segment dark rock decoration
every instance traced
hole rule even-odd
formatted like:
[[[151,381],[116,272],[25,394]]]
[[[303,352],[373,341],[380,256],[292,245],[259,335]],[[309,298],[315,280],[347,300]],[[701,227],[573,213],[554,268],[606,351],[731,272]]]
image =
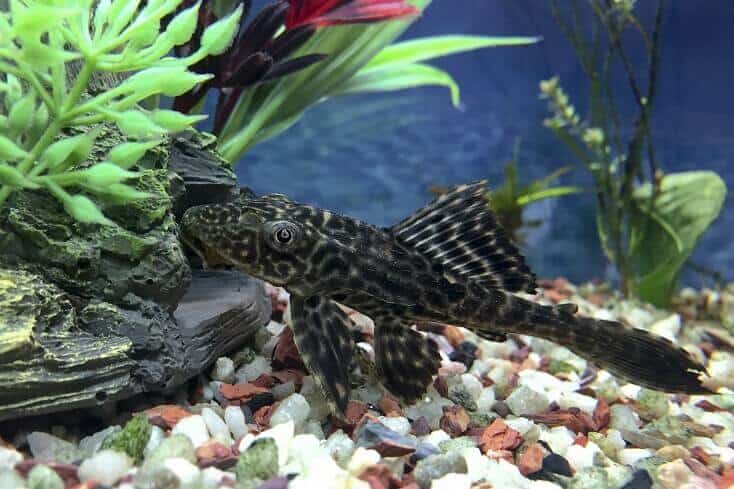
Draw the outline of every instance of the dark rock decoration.
[[[103,211],[119,225],[106,227],[76,223],[51,196],[43,192],[17,191],[0,211],[0,420],[97,405],[151,391],[169,391],[207,368],[219,356],[241,345],[255,330],[268,322],[271,308],[262,282],[235,271],[192,271],[178,236],[177,219],[189,205],[230,199],[239,194],[235,178],[228,165],[209,149],[214,140],[193,131],[172,137],[168,143],[148,152],[138,164],[143,174],[136,186],[153,197],[130,205],[107,204]],[[113,128],[104,126],[91,158],[102,158],[123,137]]]

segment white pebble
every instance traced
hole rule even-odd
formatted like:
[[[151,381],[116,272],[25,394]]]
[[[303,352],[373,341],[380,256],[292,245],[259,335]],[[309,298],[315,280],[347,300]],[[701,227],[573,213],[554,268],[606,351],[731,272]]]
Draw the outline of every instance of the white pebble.
[[[146,457],[149,455],[158,447],[165,437],[165,433],[163,429],[157,426],[152,426],[150,436],[145,448],[144,449],[144,456]]]
[[[522,417],[517,417],[515,418],[505,418],[504,421],[509,427],[517,431],[524,437],[531,430],[537,426],[532,420]]]
[[[380,460],[381,456],[377,451],[370,449],[366,449],[363,447],[357,447],[350,460],[347,466],[347,470],[354,476],[357,477],[368,467],[377,464]]]
[[[274,426],[285,423],[292,420],[297,430],[299,430],[308,418],[310,407],[308,401],[301,394],[295,393],[282,401],[275,410],[270,420],[270,426]]]
[[[248,434],[242,439],[238,448],[240,453],[244,452],[254,440],[264,438],[272,438],[275,442],[278,449],[278,463],[280,467],[285,464],[288,458],[290,445],[294,436],[294,422],[291,420],[273,427],[255,436]]]
[[[483,386],[479,380],[472,374],[467,373],[461,375],[461,381],[466,389],[474,400],[478,399],[483,390]]]
[[[539,439],[548,443],[554,453],[564,456],[569,447],[573,444],[575,437],[574,433],[565,427],[563,426],[558,426],[541,432]]]
[[[235,376],[235,369],[233,360],[227,357],[221,357],[216,360],[214,368],[211,374],[211,379],[227,383],[233,383]]]
[[[493,387],[488,387],[483,389],[476,401],[477,405],[477,410],[479,413],[486,414],[490,412],[492,407],[496,401],[496,396]]]
[[[216,489],[223,485],[224,480],[227,478],[231,478],[230,474],[215,467],[207,467],[201,471],[201,478],[202,486],[207,489]]]
[[[561,392],[558,401],[560,409],[568,409],[572,407],[578,408],[588,414],[593,414],[597,404],[597,399],[575,392]]]
[[[432,445],[437,448],[441,442],[446,440],[450,440],[451,438],[449,434],[442,430],[435,430],[423,438],[423,441]]]
[[[550,402],[549,398],[544,393],[534,390],[524,384],[514,390],[507,398],[506,402],[512,413],[518,416],[538,414],[542,412],[549,406]]]
[[[390,429],[402,435],[406,435],[410,432],[411,428],[410,422],[407,418],[403,417],[394,417],[380,416],[378,419],[380,422]]]
[[[237,371],[243,375],[238,376],[238,380],[243,379],[247,382],[251,382],[257,379],[263,373],[271,374],[271,366],[269,360],[268,360],[262,356],[256,356],[253,361],[242,367]]]
[[[330,454],[340,466],[345,467],[355,450],[355,444],[353,440],[340,429],[336,431],[326,440],[325,447]]]
[[[210,438],[206,423],[201,415],[193,415],[181,419],[174,427],[171,432],[173,434],[182,434],[188,437],[191,441],[194,447],[197,448],[207,442]]]
[[[639,416],[634,412],[630,406],[621,404],[615,404],[610,407],[610,427],[615,429],[622,430],[637,431],[639,428]]]
[[[202,417],[211,436],[214,437],[222,437],[225,439],[229,438],[230,432],[228,427],[221,417],[214,412],[211,408],[203,408],[201,412]]]
[[[228,406],[224,412],[224,417],[230,432],[236,438],[240,438],[249,432],[245,416],[242,410],[239,406]]]
[[[431,489],[471,489],[472,479],[466,474],[449,473],[438,479],[433,480],[431,484]]]
[[[126,454],[112,450],[101,450],[90,458],[83,461],[78,470],[78,475],[81,481],[94,480],[104,485],[111,486],[126,474],[133,466],[133,461]]]
[[[180,482],[180,487],[195,487],[199,485],[201,476],[199,468],[187,460],[179,457],[173,457],[165,460],[162,464],[176,476]]]
[[[15,465],[17,463],[23,460],[22,454],[15,450],[7,448],[0,447],[0,471],[7,469],[12,469]]]
[[[597,444],[589,441],[585,447],[580,445],[574,444],[568,447],[564,456],[572,467],[577,471],[585,468],[594,466],[596,457],[601,451]]]
[[[655,334],[662,336],[674,342],[681,328],[681,316],[678,314],[672,314],[666,318],[655,323],[650,327],[650,331]]]
[[[631,448],[623,448],[617,452],[617,458],[618,462],[624,465],[633,465],[640,460],[653,456],[655,453],[654,451],[649,449]]]

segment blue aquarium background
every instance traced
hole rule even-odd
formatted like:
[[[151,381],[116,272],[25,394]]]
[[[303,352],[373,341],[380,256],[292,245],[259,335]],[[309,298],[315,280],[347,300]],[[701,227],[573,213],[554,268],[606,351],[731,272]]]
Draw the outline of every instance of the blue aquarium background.
[[[511,158],[517,139],[521,140],[517,172],[524,181],[540,178],[574,160],[541,122],[547,116],[546,103],[538,97],[538,82],[557,74],[576,107],[584,114],[588,93],[585,79],[572,48],[553,21],[548,3],[536,0],[436,0],[406,34],[406,38],[453,33],[485,35],[539,35],[544,41],[534,46],[482,50],[439,60],[436,64],[452,73],[462,88],[462,110],[455,110],[446,91],[435,87],[382,95],[352,96],[329,101],[312,109],[295,127],[249,152],[237,166],[239,181],[259,193],[279,192],[305,202],[352,215],[378,225],[391,225],[433,198],[428,188],[433,185],[452,185],[487,178],[492,186],[502,183],[505,163]],[[712,0],[702,3],[685,1],[669,2],[662,32],[662,58],[653,126],[658,159],[666,172],[709,168],[722,176],[730,189],[734,186],[734,99],[732,95],[734,31],[731,27],[734,3],[723,0]],[[527,218],[544,220],[542,226],[527,231],[523,251],[539,276],[565,276],[575,281],[613,277],[600,248],[594,224],[594,196],[590,193],[540,202],[527,209]],[[724,274],[724,279],[733,280],[734,260],[731,243],[734,220],[732,196],[728,197],[719,219],[707,233],[692,258],[695,263]],[[592,188],[588,173],[580,166],[560,182]],[[638,2],[637,12],[648,22],[654,14],[654,3]],[[698,285],[706,282],[688,270],[683,282]],[[625,77],[615,81],[620,93],[629,93]]]

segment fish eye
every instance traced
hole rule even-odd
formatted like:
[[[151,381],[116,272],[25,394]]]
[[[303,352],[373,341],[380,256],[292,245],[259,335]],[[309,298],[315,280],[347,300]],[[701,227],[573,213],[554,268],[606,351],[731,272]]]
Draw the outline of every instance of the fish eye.
[[[270,224],[269,237],[269,242],[277,248],[282,248],[287,246],[294,242],[297,239],[299,231],[296,225],[290,222],[280,221]]]

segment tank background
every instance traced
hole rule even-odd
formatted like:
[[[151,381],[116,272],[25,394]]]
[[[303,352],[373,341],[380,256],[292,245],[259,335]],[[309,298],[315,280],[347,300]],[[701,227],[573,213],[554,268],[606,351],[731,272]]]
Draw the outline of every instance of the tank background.
[[[525,181],[540,177],[574,160],[542,125],[547,105],[538,98],[538,81],[559,73],[563,86],[583,115],[586,105],[586,80],[572,50],[554,22],[547,3],[534,0],[436,0],[406,34],[407,38],[446,33],[497,35],[541,35],[545,41],[530,47],[490,49],[442,59],[435,63],[453,74],[462,88],[463,111],[454,110],[444,89],[428,88],[383,95],[352,96],[328,102],[311,110],[301,122],[279,137],[253,148],[236,167],[240,182],[259,193],[280,192],[299,200],[361,218],[376,225],[391,225],[430,200],[429,185],[450,185],[488,177],[491,186],[503,180],[504,163],[511,157],[516,138],[522,138],[518,175]],[[662,37],[662,60],[654,126],[658,159],[668,172],[710,168],[720,174],[730,188],[734,188],[734,173],[731,169],[734,152],[734,99],[730,90],[734,69],[731,59],[734,37],[729,20],[734,17],[734,4],[724,0],[710,0],[703,5],[697,2],[668,2]],[[529,232],[523,250],[537,274],[550,277],[562,274],[575,282],[614,275],[601,253],[593,223],[594,202],[592,193],[538,203],[527,210],[527,217],[544,219],[544,225]],[[693,255],[697,263],[723,273],[728,280],[734,280],[734,254],[730,245],[734,202],[730,192],[721,215]],[[581,168],[563,179],[562,183],[591,184],[587,172]],[[656,2],[638,2],[636,9],[642,18],[651,22]],[[701,277],[686,271],[684,283],[701,286]],[[620,93],[629,94],[626,77],[614,81]],[[629,51],[637,59],[645,54]],[[257,0],[255,10],[266,2]]]

